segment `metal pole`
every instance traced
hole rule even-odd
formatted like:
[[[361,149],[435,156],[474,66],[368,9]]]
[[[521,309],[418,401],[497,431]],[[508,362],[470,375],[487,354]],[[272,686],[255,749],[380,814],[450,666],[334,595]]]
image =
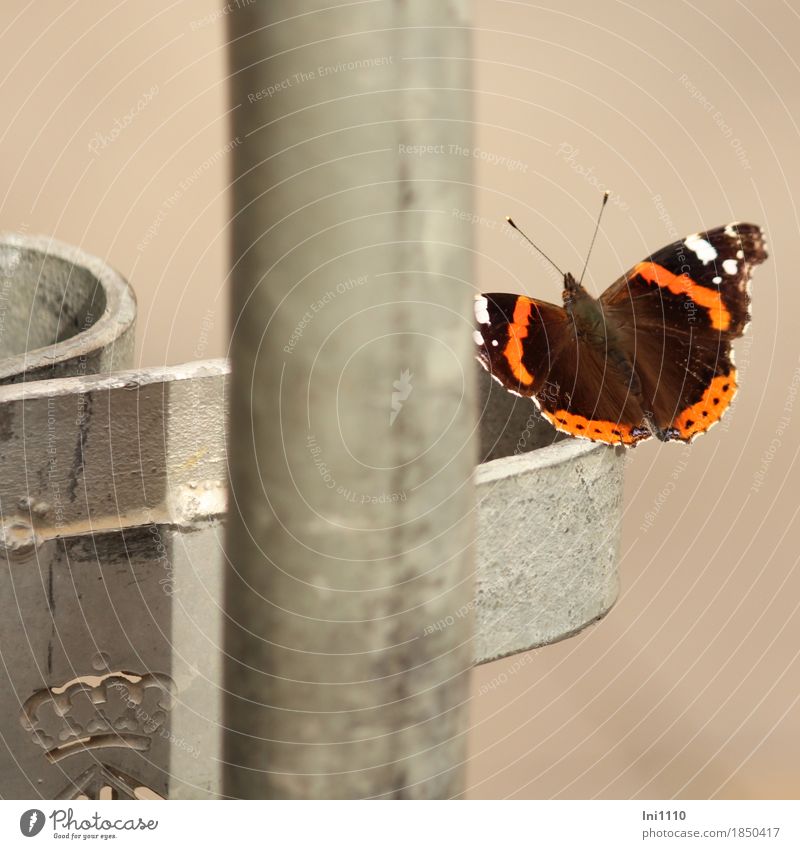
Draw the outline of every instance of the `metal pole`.
[[[228,17],[235,132],[232,300],[231,497],[227,544],[223,790],[227,796],[264,798],[449,797],[462,790],[473,599],[474,465],[476,461],[470,229],[471,129],[467,3],[393,2],[348,4],[320,3],[315,13],[299,15],[294,4],[240,1]]]

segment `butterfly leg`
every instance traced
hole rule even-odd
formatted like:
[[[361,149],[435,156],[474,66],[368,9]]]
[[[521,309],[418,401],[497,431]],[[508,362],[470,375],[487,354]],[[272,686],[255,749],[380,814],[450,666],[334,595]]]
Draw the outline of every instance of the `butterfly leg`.
[[[659,441],[666,442],[679,438],[678,431],[674,428],[670,427],[666,428],[662,428],[658,425],[652,412],[646,412],[644,419],[645,424],[656,437]]]

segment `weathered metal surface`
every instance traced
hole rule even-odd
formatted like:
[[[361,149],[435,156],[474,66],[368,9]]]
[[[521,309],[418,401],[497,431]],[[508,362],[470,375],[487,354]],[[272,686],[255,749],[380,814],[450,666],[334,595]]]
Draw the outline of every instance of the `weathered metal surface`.
[[[0,592],[4,605],[0,625],[0,796],[68,798],[110,785],[122,796],[135,794],[139,785],[175,798],[207,797],[221,793],[222,727],[222,525],[225,515],[227,365],[223,360],[107,375],[88,375],[90,368],[108,367],[130,348],[133,303],[121,289],[122,320],[111,316],[92,341],[81,331],[33,357],[16,356],[16,367],[30,367],[25,384],[0,386]],[[623,453],[571,439],[553,443],[553,432],[524,399],[514,399],[479,372],[482,396],[481,437],[483,462],[477,469],[478,564],[476,593],[443,608],[431,602],[430,587],[419,597],[426,616],[406,645],[420,664],[430,651],[441,653],[462,620],[474,616],[477,628],[473,659],[480,662],[563,638],[602,616],[615,599]],[[386,637],[402,645],[401,612],[380,600],[395,578],[376,569],[368,623],[354,623],[353,644],[362,655],[375,651],[363,628],[378,620],[387,623]],[[378,715],[380,728],[407,721],[378,704],[350,711],[343,721],[363,733],[368,714]],[[5,261],[5,276],[18,287],[42,285],[43,275],[23,273],[50,263],[29,255],[27,265]],[[29,378],[49,374],[48,352],[59,368],[79,376],[35,382]],[[351,522],[358,513],[350,496],[341,500],[340,518]],[[371,680],[347,669],[344,686],[354,690]],[[98,260],[83,260],[99,280],[109,275]],[[324,594],[334,612],[343,594],[328,586]],[[329,667],[340,662],[327,645],[318,651]],[[4,360],[0,370],[12,384],[18,376]],[[360,532],[348,556],[367,550]],[[380,674],[391,681],[403,670],[391,665]],[[75,262],[50,267],[74,276]],[[319,484],[319,471],[307,481],[309,493]],[[24,338],[46,340],[32,329]],[[439,576],[445,591],[452,578]]]
[[[220,524],[226,513],[225,495],[218,485],[227,467],[225,436],[227,363],[215,361],[170,368],[0,387],[0,419],[6,426],[0,448],[0,531],[9,537],[0,580],[5,614],[0,621],[0,650],[5,678],[0,689],[0,730],[4,744],[0,794],[7,797],[70,795],[73,777],[89,787],[114,768],[162,794],[189,798],[220,794],[222,579],[224,564]],[[499,390],[486,407],[481,430],[485,452],[495,459],[478,466],[478,559],[476,596],[454,612],[428,618],[421,639],[444,633],[464,616],[476,616],[475,661],[480,662],[563,638],[600,617],[614,601],[617,589],[616,570],[623,460],[616,451],[570,439],[549,445],[553,430],[540,423],[527,404]],[[145,751],[129,746],[73,753],[52,764],[25,724],[24,705],[32,696],[49,705],[42,692],[83,676],[100,677],[118,671],[167,674],[172,682],[170,709],[140,703],[131,705],[123,682],[105,683],[105,698],[149,726]],[[75,711],[84,718],[91,692],[75,691]]]
[[[231,449],[232,491],[227,547],[231,563],[226,583],[226,706],[225,793],[260,798],[449,797],[463,790],[472,616],[458,617],[446,632],[428,628],[472,603],[475,442],[474,372],[472,358],[471,227],[452,211],[471,208],[471,159],[450,150],[471,150],[468,3],[409,3],[325,4],[323,40],[318,15],[286,17],[279,4],[255,3],[229,17],[234,101],[247,104],[232,113],[235,134],[244,141],[234,149],[234,229]],[[294,89],[291,111],[281,98],[247,98],[278,79],[300,79],[310,68],[347,66],[349,70]]]
[[[577,632],[606,614],[616,599],[619,590],[617,568],[620,525],[622,514],[622,462],[613,449],[573,440],[481,465],[477,474],[479,508],[478,547],[480,565],[476,590],[476,662],[484,662],[560,640]]]
[[[208,381],[215,384],[225,361],[135,371],[28,383],[23,386],[0,387],[0,469],[0,498],[5,534],[0,536],[0,552],[23,553],[47,540],[163,522],[190,527],[208,511],[217,516],[224,501],[225,477],[223,430],[224,424],[221,403],[205,407]],[[170,416],[179,416],[178,430],[172,433]],[[198,468],[204,470],[204,485],[198,485]],[[29,533],[22,526],[31,519]]]
[[[70,796],[78,791],[71,781],[90,788],[115,771],[163,795],[188,783],[196,795],[214,792],[219,722],[215,688],[220,676],[212,659],[210,683],[204,659],[220,649],[215,621],[193,616],[205,591],[216,594],[221,559],[216,525],[225,514],[224,361],[137,372],[33,382],[0,388],[0,595],[5,603],[0,621],[0,732],[2,736],[2,795],[7,797]],[[190,726],[192,739],[174,732],[173,721]]]
[[[617,569],[622,516],[624,450],[560,436],[539,416],[530,400],[510,395],[481,371],[480,385],[482,401],[481,438],[484,461],[475,474],[479,501],[475,660],[479,663],[560,640],[579,631],[607,613],[618,596],[619,582]]]
[[[109,372],[126,368],[132,364],[134,339],[135,299],[132,290],[121,276],[101,260],[76,248],[42,236],[27,236],[6,233],[0,235],[0,385],[30,380]]]

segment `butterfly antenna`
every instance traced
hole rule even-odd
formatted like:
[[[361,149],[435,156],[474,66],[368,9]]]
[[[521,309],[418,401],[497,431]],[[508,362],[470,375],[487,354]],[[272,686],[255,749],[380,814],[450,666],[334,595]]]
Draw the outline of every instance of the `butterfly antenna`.
[[[511,227],[519,232],[526,241],[536,250],[564,277],[564,272],[535,244],[514,222],[511,217],[506,217],[506,220]]]
[[[604,209],[608,200],[610,192],[606,190],[603,197],[600,213],[599,213],[595,229],[582,273],[578,284],[581,285],[588,265],[589,259],[591,255],[599,229],[600,223]]]

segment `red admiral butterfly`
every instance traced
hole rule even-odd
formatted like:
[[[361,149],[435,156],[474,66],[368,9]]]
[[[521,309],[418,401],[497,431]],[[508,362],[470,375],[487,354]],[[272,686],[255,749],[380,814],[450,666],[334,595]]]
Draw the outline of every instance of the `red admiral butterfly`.
[[[762,229],[755,224],[735,223],[691,235],[665,247],[632,268],[595,300],[569,272],[564,275],[563,307],[520,295],[497,293],[475,297],[477,359],[506,390],[530,398],[557,430],[602,443],[632,445],[650,437],[688,442],[720,420],[738,389],[731,342],[743,334],[749,322],[749,286],[752,269],[768,257]]]

